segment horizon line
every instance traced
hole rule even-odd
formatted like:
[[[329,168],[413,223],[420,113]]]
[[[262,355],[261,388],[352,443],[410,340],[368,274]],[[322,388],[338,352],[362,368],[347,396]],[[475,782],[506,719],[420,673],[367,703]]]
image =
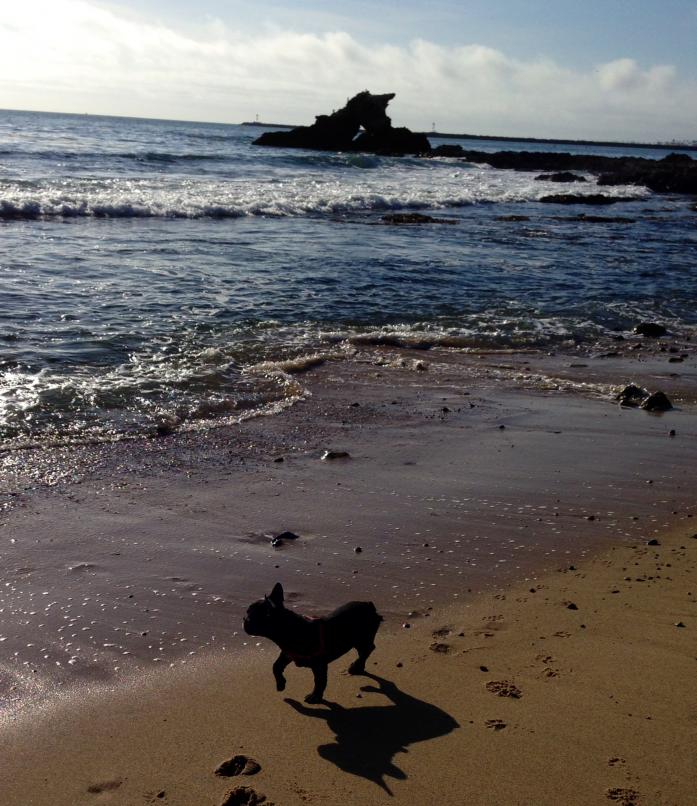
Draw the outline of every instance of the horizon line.
[[[492,141],[546,142],[552,144],[562,144],[597,145],[601,146],[666,148],[673,147],[678,148],[697,149],[697,140],[690,141],[668,140],[664,141],[658,140],[649,142],[629,139],[619,140],[607,140],[583,138],[477,134],[471,133],[448,133],[436,131],[422,131],[426,136],[439,137],[445,139],[478,139]],[[177,118],[146,117],[138,115],[111,114],[83,112],[71,112],[35,109],[19,109],[0,107],[0,113],[40,114],[61,116],[102,118],[171,123],[186,123],[198,125],[249,126],[290,129],[312,124],[265,123],[254,121],[243,121],[236,123],[220,121]]]

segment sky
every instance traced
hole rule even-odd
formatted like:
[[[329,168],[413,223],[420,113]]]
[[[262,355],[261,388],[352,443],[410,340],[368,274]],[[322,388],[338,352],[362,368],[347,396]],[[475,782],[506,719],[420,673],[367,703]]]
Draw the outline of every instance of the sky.
[[[270,122],[311,123],[315,114],[333,111],[360,90],[398,93],[388,109],[394,124],[418,129],[500,135],[633,140],[697,140],[697,0],[584,0],[459,0],[374,0],[271,0],[265,3],[227,0],[0,0],[0,108],[151,117],[235,123],[258,118]]]

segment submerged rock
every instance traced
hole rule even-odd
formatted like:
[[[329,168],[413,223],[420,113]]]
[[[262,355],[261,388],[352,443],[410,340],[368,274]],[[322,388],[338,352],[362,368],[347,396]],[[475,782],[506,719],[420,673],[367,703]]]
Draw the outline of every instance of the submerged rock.
[[[562,171],[558,172],[538,175],[536,178],[537,181],[548,181],[560,183],[583,182],[587,181],[585,177],[568,171]]]
[[[455,219],[436,218],[431,216],[418,213],[395,213],[383,215],[381,220],[385,223],[394,225],[413,224],[426,224],[430,223],[447,224],[453,225],[457,223]]]
[[[543,203],[563,204],[568,205],[573,204],[598,205],[611,205],[619,202],[636,201],[631,197],[617,197],[600,194],[552,194],[541,197],[539,201]]]
[[[387,105],[395,96],[394,92],[375,96],[366,90],[347,101],[345,106],[329,115],[319,115],[311,126],[301,126],[288,131],[265,132],[253,143],[257,145],[337,151],[361,151],[382,154],[430,154],[431,147],[426,135],[412,132],[404,127],[394,128],[386,112]]]
[[[632,224],[636,223],[636,219],[624,216],[606,216],[581,213],[575,216],[570,216],[564,217],[555,215],[554,220],[563,221],[569,221],[585,223],[614,224]],[[620,341],[624,337],[612,337]]]

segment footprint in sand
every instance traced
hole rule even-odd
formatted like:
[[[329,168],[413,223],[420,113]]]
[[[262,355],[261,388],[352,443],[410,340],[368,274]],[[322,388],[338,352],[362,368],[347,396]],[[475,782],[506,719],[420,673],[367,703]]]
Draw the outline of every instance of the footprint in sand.
[[[450,645],[445,643],[435,642],[430,645],[431,651],[442,654],[448,654],[450,651]]]
[[[507,727],[507,723],[500,719],[489,719],[484,722],[486,727],[495,731],[499,731]]]
[[[215,774],[222,777],[231,777],[241,775],[251,776],[256,774],[261,771],[261,766],[255,759],[242,755],[235,755],[230,759],[223,762],[216,768]]]
[[[505,681],[491,681],[486,684],[487,690],[499,696],[518,699],[523,696],[521,691],[513,682],[504,680]]]
[[[631,789],[614,787],[616,788],[611,788],[606,791],[606,797],[620,806],[638,806],[639,793],[635,790]]]
[[[248,787],[237,787],[226,795],[219,806],[262,806],[274,806],[274,804],[266,799],[265,795],[256,792],[252,789]]]
[[[106,781],[92,784],[87,787],[87,792],[91,794],[100,794],[104,792],[111,791],[118,789],[122,784],[122,780],[114,780],[110,781]]]
[[[613,757],[608,760],[608,766],[623,766],[626,762],[624,758],[620,757]]]

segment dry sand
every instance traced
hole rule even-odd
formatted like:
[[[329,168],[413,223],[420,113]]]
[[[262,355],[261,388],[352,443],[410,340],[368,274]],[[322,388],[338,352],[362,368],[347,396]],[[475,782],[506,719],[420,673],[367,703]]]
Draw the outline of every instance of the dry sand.
[[[475,357],[428,354],[429,370],[415,369],[422,356],[384,349],[350,366],[325,365],[311,372],[312,398],[273,420],[257,420],[197,443],[195,436],[140,445],[136,454],[123,445],[29,457],[14,483],[71,460],[81,484],[57,485],[50,494],[21,495],[2,525],[3,590],[0,594],[2,806],[165,803],[185,806],[218,806],[236,786],[248,786],[280,806],[308,803],[511,804],[695,804],[697,725],[697,523],[694,473],[697,451],[693,358],[678,374],[665,372],[665,359],[657,354],[629,364],[625,356],[587,358],[582,368],[543,356]],[[291,666],[287,692],[275,693],[270,669],[275,648],[236,634],[244,607],[280,578],[294,608],[320,613],[350,598],[370,598],[387,617],[366,679],[344,675],[347,659],[332,665],[325,705],[304,706],[311,674]],[[598,394],[629,379],[661,384],[682,406],[664,417],[618,409]],[[224,779],[213,773],[219,763],[241,753],[259,761],[260,773]],[[267,536],[287,528],[301,539],[274,551]],[[352,458],[329,463],[318,459],[325,447],[348,450]]]

